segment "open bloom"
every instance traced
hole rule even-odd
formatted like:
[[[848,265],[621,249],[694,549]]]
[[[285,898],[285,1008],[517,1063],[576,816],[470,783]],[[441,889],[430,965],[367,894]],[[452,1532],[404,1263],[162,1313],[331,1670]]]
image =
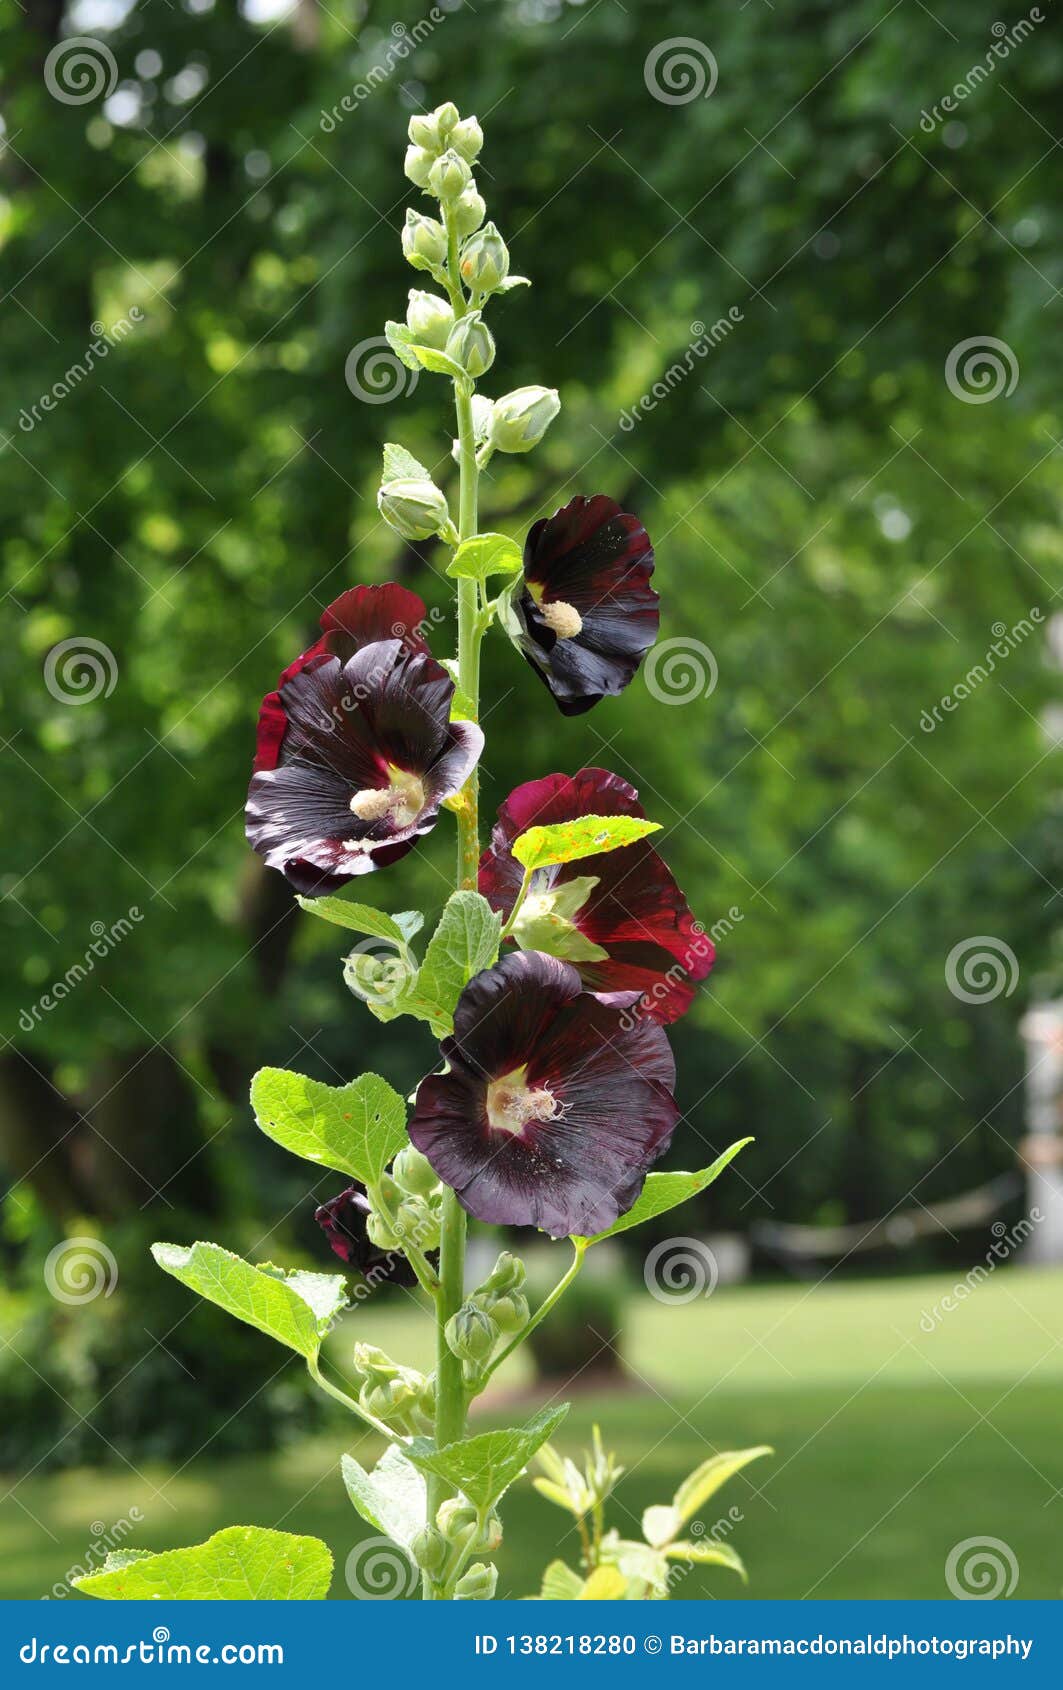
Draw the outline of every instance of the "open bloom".
[[[489,1223],[536,1226],[556,1237],[602,1231],[634,1204],[650,1167],[668,1146],[679,1114],[673,1094],[675,1068],[665,1033],[655,1022],[624,1016],[633,994],[611,1000],[583,991],[578,972],[566,962],[534,951],[520,951],[473,977],[462,993],[455,1012],[453,1035],[440,1044],[447,1071],[422,1080],[409,1128],[410,1138],[469,1213]]]
[[[251,780],[246,811],[247,839],[271,867],[279,869],[299,892],[313,896],[334,891],[355,877],[398,860],[435,824],[440,804],[462,788],[482,749],[484,735],[473,723],[448,721],[454,686],[446,671],[429,656],[408,650],[398,638],[366,644],[345,662],[326,654],[312,656],[281,685],[279,697],[284,723],[275,766],[261,767]]]
[[[533,524],[525,542],[523,579],[516,587],[511,606],[518,626],[515,643],[549,689],[564,715],[582,714],[606,696],[619,694],[631,681],[644,654],[653,644],[659,628],[658,595],[649,584],[654,565],[653,549],[642,523],[603,494],[588,498],[577,496],[551,517]]]
[[[536,871],[510,937],[514,943],[568,959],[578,970],[586,988],[600,993],[633,992],[642,994],[640,1012],[663,1024],[673,1021],[690,1008],[696,983],[708,974],[715,958],[714,944],[691,912],[669,869],[647,838],[614,851]],[[521,887],[523,870],[510,851],[515,838],[529,828],[566,822],[587,814],[645,816],[635,789],[617,776],[599,768],[584,768],[571,777],[559,773],[521,785],[504,801],[479,869],[479,891],[507,920]]]
[[[321,636],[283,671],[276,689],[265,696],[260,709],[254,771],[276,767],[287,723],[279,690],[313,658],[322,654],[337,656],[343,663],[368,643],[398,637],[409,651],[427,654],[430,649],[418,630],[427,613],[420,596],[396,583],[370,586],[360,585],[346,591],[325,610],[320,618]]]

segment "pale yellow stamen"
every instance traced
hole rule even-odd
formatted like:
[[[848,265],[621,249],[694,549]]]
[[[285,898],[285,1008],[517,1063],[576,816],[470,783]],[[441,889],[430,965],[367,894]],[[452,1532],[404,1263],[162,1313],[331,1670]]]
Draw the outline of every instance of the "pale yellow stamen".
[[[387,787],[362,789],[355,793],[349,801],[350,810],[361,821],[370,823],[391,817],[396,827],[408,827],[425,806],[424,783],[414,775],[389,764],[387,771],[389,782]]]
[[[539,608],[544,622],[559,639],[570,639],[578,635],[582,628],[582,618],[574,607],[563,601],[556,600],[542,603]]]
[[[522,1067],[490,1083],[487,1092],[487,1112],[490,1125],[496,1130],[518,1135],[529,1121],[551,1119],[558,1111],[557,1102],[548,1088],[531,1088],[526,1081],[526,1068]]]
[[[365,789],[353,794],[349,806],[354,815],[363,821],[372,822],[388,814],[394,806],[395,798],[393,790],[389,788],[381,789]]]

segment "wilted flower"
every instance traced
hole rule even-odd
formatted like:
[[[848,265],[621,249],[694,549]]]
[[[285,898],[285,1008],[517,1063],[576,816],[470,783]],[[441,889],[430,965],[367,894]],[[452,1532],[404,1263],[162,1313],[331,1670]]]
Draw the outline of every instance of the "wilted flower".
[[[554,1236],[595,1233],[607,1227],[635,1201],[650,1166],[667,1147],[679,1115],[673,1092],[675,1070],[666,1035],[654,1021],[623,1017],[635,994],[609,999],[584,991],[574,966],[534,951],[521,951],[473,977],[457,1002],[453,1034],[440,1044],[447,1072],[428,1076],[418,1089],[409,1135],[470,1214],[490,1223],[539,1227]]]
[[[603,494],[588,498],[577,496],[548,519],[534,523],[525,541],[523,578],[515,588],[511,605],[520,629],[515,636],[519,648],[551,692],[564,715],[583,714],[604,697],[618,694],[632,679],[641,660],[656,638],[659,624],[658,596],[649,584],[655,562],[652,546],[641,522]]]
[[[440,804],[463,787],[483,747],[483,734],[473,723],[448,721],[455,686],[446,671],[429,656],[408,651],[398,638],[366,645],[344,664],[332,656],[314,656],[280,687],[280,705],[286,722],[274,766],[261,767],[250,782],[245,828],[250,844],[300,892],[313,896],[334,891],[356,876],[397,861],[435,824]]]
[[[314,1218],[335,1254],[346,1264],[376,1282],[386,1279],[389,1283],[412,1284],[416,1282],[414,1273],[399,1250],[384,1253],[372,1243],[367,1234],[367,1220],[371,1210],[365,1187],[356,1182],[315,1210]]]
[[[713,943],[692,912],[667,866],[647,838],[610,852],[536,871],[510,937],[517,944],[564,958],[577,968],[586,988],[599,993],[643,993],[640,1012],[661,1023],[671,1023],[690,1007],[694,984],[708,975],[716,955]],[[518,786],[503,803],[479,869],[479,891],[507,919],[522,884],[523,869],[510,852],[514,839],[531,827],[565,823],[587,814],[644,816],[636,790],[618,776],[598,768],[584,768],[571,777],[559,773]]]

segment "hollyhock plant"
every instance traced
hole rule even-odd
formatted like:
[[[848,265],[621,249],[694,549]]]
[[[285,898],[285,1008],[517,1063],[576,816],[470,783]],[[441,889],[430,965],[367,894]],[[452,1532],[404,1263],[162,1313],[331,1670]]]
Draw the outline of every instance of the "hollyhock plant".
[[[408,1594],[415,1578],[425,1600],[481,1600],[495,1594],[501,1499],[565,1417],[563,1402],[504,1429],[470,1433],[469,1412],[498,1369],[545,1319],[601,1244],[705,1191],[749,1140],[738,1141],[696,1172],[659,1171],[680,1120],[666,1024],[684,1011],[713,951],[649,837],[657,828],[626,781],[599,768],[527,782],[505,799],[488,850],[481,855],[478,784],[481,643],[494,626],[514,640],[567,717],[628,687],[659,628],[653,552],[641,520],[605,495],[575,498],[532,528],[524,547],[479,521],[479,476],[495,453],[528,454],[559,414],[557,390],[529,385],[491,400],[476,384],[495,365],[496,345],[486,313],[527,279],[512,274],[507,251],[473,177],[484,134],[450,102],[410,120],[406,172],[440,215],[407,214],[401,250],[438,292],[420,292],[384,331],[397,363],[453,385],[457,478],[450,495],[402,444],[385,443],[377,511],[404,544],[439,541],[448,553],[439,574],[455,582],[457,651],[438,661],[424,641],[425,604],[402,586],[353,587],[324,612],[319,639],[291,661],[263,704],[245,822],[251,846],[334,936],[359,1015],[425,1023],[416,1098],[370,1070],[339,1084],[265,1067],[252,1080],[251,1105],[263,1134],[343,1187],[316,1211],[325,1250],[362,1278],[245,1260],[214,1243],[154,1245],[157,1264],[185,1286],[298,1354],[316,1385],[385,1442],[374,1469],[344,1456],[343,1483],[377,1550],[390,1537],[396,1588],[359,1587],[353,1551],[345,1566],[354,1595]],[[214,1595],[215,1564],[250,1558],[249,1594],[326,1596],[332,1557],[320,1541],[243,1527],[186,1550],[105,1564],[80,1583],[98,1596],[164,1596],[172,1564],[193,1592]],[[377,1252],[407,1265],[411,1295],[434,1325],[434,1367],[423,1373],[358,1338],[347,1372],[327,1337],[351,1301],[363,1302],[380,1276]],[[452,814],[457,846],[456,886],[432,923],[394,898],[386,909],[355,900],[348,883],[395,864]],[[667,1561],[677,1526],[656,1510],[644,1545],[585,1538],[584,1583],[572,1569],[547,1570],[552,1595],[636,1596],[645,1586],[645,1554]],[[467,1218],[569,1243],[567,1265],[533,1308],[522,1261],[504,1247],[487,1275],[467,1269]],[[594,1546],[612,1563],[591,1568]]]
[[[532,827],[565,823],[588,814],[645,817],[636,790],[618,776],[598,768],[584,768],[571,777],[557,774],[519,786],[503,803],[479,869],[479,890],[506,922],[509,942],[567,959],[576,967],[586,988],[599,993],[636,993],[641,1013],[665,1025],[690,1008],[696,983],[708,975],[716,955],[712,941],[695,918],[663,859],[644,838],[587,862],[558,863],[536,871],[525,884],[525,870],[511,852],[514,841]]]
[[[654,567],[654,552],[643,524],[606,495],[577,496],[552,516],[533,525],[525,541],[522,576],[510,600],[514,641],[552,695],[564,715],[582,714],[606,697],[618,694],[631,682],[645,653],[655,642],[659,625],[658,596],[649,583]]]

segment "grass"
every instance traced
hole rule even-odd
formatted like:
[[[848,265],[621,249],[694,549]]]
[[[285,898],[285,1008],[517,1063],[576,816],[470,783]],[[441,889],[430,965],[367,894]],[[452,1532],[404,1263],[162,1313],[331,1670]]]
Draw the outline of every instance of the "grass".
[[[684,1574],[674,1591],[678,1597],[932,1597],[948,1595],[943,1572],[950,1549],[967,1538],[992,1536],[1006,1542],[1018,1563],[1017,1597],[1056,1598],[1063,1587],[1061,1408],[1063,1404],[1063,1271],[1004,1268],[938,1322],[931,1313],[954,1284],[947,1278],[718,1291],[709,1302],[678,1307],[633,1299],[626,1327],[634,1388],[605,1398],[576,1393],[560,1446],[575,1453],[596,1419],[628,1468],[617,1495],[613,1522],[631,1534],[645,1505],[668,1499],[680,1477],[713,1450],[769,1442],[778,1452],[732,1480],[704,1516],[709,1528],[733,1505],[740,1515],[730,1537],[750,1568],[748,1591],[728,1572],[700,1568]],[[277,1455],[215,1464],[201,1457],[176,1475],[161,1468],[91,1470],[27,1479],[0,1501],[0,1596],[39,1597],[88,1553],[94,1521],[107,1527],[139,1508],[144,1518],[127,1541],[143,1548],[194,1542],[237,1520],[324,1536],[338,1557],[334,1595],[348,1597],[343,1565],[367,1533],[345,1499],[336,1466],[343,1447],[370,1459],[378,1446],[344,1428]],[[507,1497],[498,1594],[529,1595],[545,1562],[558,1552],[575,1562],[577,1541],[566,1520],[522,1480]],[[415,1361],[420,1330],[403,1310],[359,1313],[361,1334]]]

